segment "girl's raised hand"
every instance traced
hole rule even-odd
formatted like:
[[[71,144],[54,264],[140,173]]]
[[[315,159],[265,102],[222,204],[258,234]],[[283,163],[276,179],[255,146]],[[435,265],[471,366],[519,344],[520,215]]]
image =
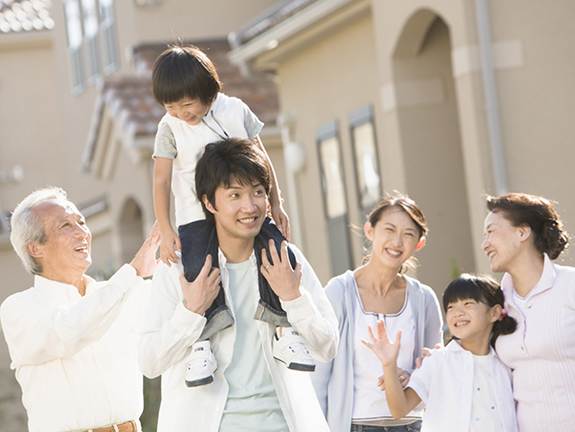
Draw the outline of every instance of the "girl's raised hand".
[[[394,364],[396,364],[401,344],[401,336],[402,330],[399,330],[396,336],[395,342],[391,343],[383,320],[379,320],[376,325],[376,330],[375,335],[370,325],[368,329],[372,343],[362,339],[362,343],[372,350],[377,356],[382,363],[383,366],[388,366]]]

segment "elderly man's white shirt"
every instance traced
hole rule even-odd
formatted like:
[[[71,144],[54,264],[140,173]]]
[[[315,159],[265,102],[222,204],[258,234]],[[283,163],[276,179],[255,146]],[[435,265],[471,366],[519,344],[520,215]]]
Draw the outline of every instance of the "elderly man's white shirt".
[[[141,370],[150,378],[162,375],[162,403],[159,417],[158,432],[182,432],[192,430],[211,432],[218,431],[229,389],[223,373],[231,362],[236,335],[235,325],[221,331],[211,338],[212,347],[218,364],[213,383],[195,388],[187,388],[184,382],[191,345],[198,339],[206,322],[205,318],[192,312],[185,308],[179,279],[182,269],[181,263],[167,267],[161,263],[154,276],[150,302],[139,345]],[[301,296],[295,300],[281,303],[289,321],[305,340],[307,348],[317,360],[325,362],[331,360],[336,352],[338,340],[337,319],[317,277],[299,250],[291,245],[298,262],[302,264]],[[261,348],[274,383],[280,405],[290,431],[329,431],[328,427],[312,386],[309,373],[289,370],[286,366],[273,358],[271,344],[275,326],[262,321],[256,321],[261,341]],[[226,293],[227,303],[233,308],[230,298],[225,256],[219,251],[219,259],[223,287]],[[250,257],[254,274],[254,290],[257,290],[257,267],[255,254]],[[246,347],[246,349],[258,349],[258,347]]]
[[[130,265],[125,265],[107,282],[97,282],[85,275],[87,287],[86,295],[82,297],[75,287],[36,276],[32,288],[9,297],[1,306],[0,317],[12,360],[11,368],[16,370],[16,377],[22,388],[24,405],[28,414],[30,432],[58,432],[88,430],[139,418],[143,408],[143,379],[137,365],[136,331],[141,318],[141,304],[144,282]]]

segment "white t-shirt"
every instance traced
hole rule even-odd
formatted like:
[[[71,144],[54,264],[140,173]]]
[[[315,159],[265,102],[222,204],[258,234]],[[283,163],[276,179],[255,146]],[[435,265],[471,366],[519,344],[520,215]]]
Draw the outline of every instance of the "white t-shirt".
[[[470,427],[470,431],[474,432],[497,431],[504,431],[494,393],[493,384],[491,380],[490,363],[490,356],[481,356],[473,355],[474,368],[473,383],[473,391],[471,415]]]
[[[253,139],[258,135],[264,125],[240,99],[232,97],[219,93],[207,116],[198,125],[190,125],[185,122],[166,113],[160,122],[155,141],[154,157],[161,157],[173,160],[172,188],[175,198],[176,224],[181,226],[197,220],[205,219],[202,207],[196,196],[195,189],[195,171],[197,162],[202,155],[207,144],[220,141],[227,136],[248,139]]]
[[[288,428],[280,406],[270,372],[266,363],[257,326],[254,319],[255,307],[255,296],[253,278],[252,264],[249,260],[242,263],[225,263],[229,273],[229,284],[231,297],[235,318],[236,337],[233,349],[232,361],[224,373],[225,378],[229,385],[229,392],[219,430],[223,432],[249,432],[261,430],[267,432],[287,432]]]
[[[402,341],[398,361],[398,367],[410,372],[413,364],[413,355],[415,343],[415,321],[409,301],[409,297],[407,288],[403,308],[396,314],[380,314],[365,311],[358,291],[356,286],[357,301],[355,303],[355,327],[353,369],[354,373],[354,389],[352,419],[352,423],[368,425],[387,426],[408,424],[423,417],[421,410],[415,410],[408,414],[405,419],[395,420],[389,410],[386,398],[386,394],[377,387],[378,378],[384,373],[381,363],[375,354],[360,341],[363,339],[369,341],[368,325],[374,330],[378,320],[384,320],[390,339],[394,340],[398,330],[402,330]]]

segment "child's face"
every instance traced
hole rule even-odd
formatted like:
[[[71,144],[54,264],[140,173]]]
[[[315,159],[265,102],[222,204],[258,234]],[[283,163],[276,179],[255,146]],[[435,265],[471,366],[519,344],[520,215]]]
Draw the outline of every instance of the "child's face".
[[[461,340],[461,345],[467,349],[466,344],[478,344],[487,348],[488,345],[493,323],[499,318],[502,308],[498,305],[491,307],[484,303],[471,299],[463,299],[447,304],[446,318],[451,334]]]
[[[184,121],[191,125],[196,125],[200,123],[202,119],[209,111],[210,105],[205,105],[198,99],[184,98],[176,102],[164,104],[164,106],[169,114],[174,117]]]

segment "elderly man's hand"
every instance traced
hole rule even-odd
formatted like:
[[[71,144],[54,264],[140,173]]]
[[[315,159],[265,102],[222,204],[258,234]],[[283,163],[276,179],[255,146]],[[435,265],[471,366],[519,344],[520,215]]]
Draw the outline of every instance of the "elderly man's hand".
[[[145,277],[152,275],[157,267],[159,261],[156,257],[157,251],[160,244],[160,233],[157,220],[153,225],[147,237],[142,246],[130,264],[136,271],[138,276]]]

